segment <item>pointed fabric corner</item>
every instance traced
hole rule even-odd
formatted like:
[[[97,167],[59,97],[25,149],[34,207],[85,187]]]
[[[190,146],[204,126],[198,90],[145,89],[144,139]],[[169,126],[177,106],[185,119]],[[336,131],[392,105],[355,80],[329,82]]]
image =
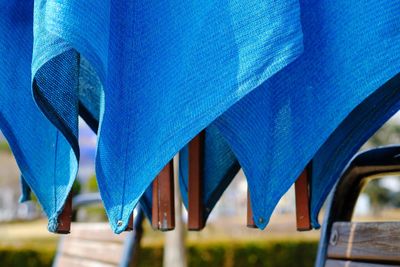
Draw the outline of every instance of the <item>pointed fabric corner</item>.
[[[361,144],[390,116],[399,108],[400,30],[400,4],[392,1],[327,1],[299,0],[276,1],[241,0],[160,2],[155,0],[123,1],[80,1],[38,0],[21,3],[16,0],[1,4],[0,126],[12,148],[25,181],[37,196],[50,220],[49,229],[56,229],[57,219],[76,175],[79,155],[78,142],[78,114],[99,134],[96,167],[98,183],[112,228],[117,233],[124,231],[135,206],[158,173],[181,148],[181,184],[183,188],[183,199],[187,203],[187,143],[205,127],[204,202],[206,217],[241,165],[248,180],[254,219],[260,229],[265,227],[277,203],[309,162],[313,161],[311,192],[311,209],[314,227],[318,227],[317,215],[323,202],[345,165]],[[149,209],[148,190],[141,204]]]
[[[217,118],[212,127],[216,126],[238,159],[248,180],[254,219],[258,227],[262,229],[266,226],[273,210],[281,197],[296,180],[308,163],[313,160],[311,192],[311,206],[313,227],[318,227],[317,215],[326,197],[339,177],[342,170],[361,145],[392,115],[399,110],[400,87],[398,75],[400,68],[400,28],[395,26],[400,20],[400,4],[392,1],[364,2],[301,0],[301,19],[304,42],[304,52],[299,58],[269,79]],[[214,180],[205,178],[205,183],[227,185],[223,177],[214,174]],[[216,174],[222,170],[214,169],[207,172]],[[212,151],[217,148],[207,147],[205,153]],[[222,151],[227,148],[221,148],[220,157],[224,157]],[[182,162],[182,166],[186,166],[188,162]],[[186,155],[181,161],[187,161]]]
[[[49,229],[53,229],[57,224],[57,220],[77,172],[77,161],[69,143],[53,124],[46,118],[36,105],[32,97],[31,84],[31,70],[33,43],[33,1],[15,1],[1,3],[0,31],[0,128],[9,143],[22,174],[24,183],[25,193],[29,186],[34,192],[49,219]]]
[[[156,1],[74,1],[36,0],[35,5],[35,45],[33,65],[35,98],[47,115],[62,131],[73,147],[76,137],[76,121],[77,105],[80,114],[96,128],[96,116],[99,116],[99,133],[96,169],[98,183],[112,228],[118,234],[125,229],[134,207],[153,179],[166,164],[193,136],[241,98],[295,59],[302,52],[302,37],[297,0],[281,2],[271,1],[209,1],[198,3],[191,1],[175,1],[171,3]],[[50,90],[51,85],[56,85],[57,90]],[[87,104],[88,97],[96,96]],[[95,102],[100,112],[96,114]],[[77,76],[79,81],[70,79]],[[83,91],[82,85],[87,85]],[[54,77],[47,77],[55,73]]]
[[[240,166],[236,158],[228,145],[219,132],[216,126],[212,124],[205,129],[204,147],[205,153],[202,160],[204,164],[203,175],[203,182],[204,188],[202,189],[203,193],[202,198],[203,218],[206,222],[210,214],[228,185],[229,185],[240,169]],[[185,147],[179,151],[179,183],[182,201],[186,208],[188,208],[188,181],[189,163],[188,146]],[[141,207],[143,210],[147,218],[151,221],[152,215],[152,186],[150,185],[145,192],[140,200]]]
[[[108,36],[106,31],[101,31],[102,38],[97,38],[94,42],[86,40],[83,36],[74,34],[78,31],[83,30],[88,33],[93,33],[91,23],[101,26],[107,25],[108,13],[106,6],[99,4],[96,12],[97,16],[86,20],[86,24],[71,24],[80,13],[74,11],[82,5],[73,1],[67,2],[39,0],[34,0],[34,9],[33,30],[34,34],[33,45],[32,68],[32,84],[33,96],[39,108],[51,123],[59,130],[57,140],[64,140],[62,145],[70,151],[70,160],[60,157],[54,157],[57,166],[74,167],[74,173],[65,184],[65,189],[54,187],[57,192],[57,201],[61,204],[60,212],[71,188],[76,175],[79,156],[78,133],[78,115],[81,114],[92,128],[96,126],[93,117],[99,115],[102,98],[102,88],[100,80],[104,78],[105,69],[95,52],[103,52],[107,49],[100,44],[106,43]],[[54,180],[58,183],[68,177],[66,171],[59,171]],[[56,220],[49,220],[49,231],[56,229]],[[42,186],[43,180],[37,184],[31,185],[32,189]],[[93,50],[85,46],[90,43],[96,46]],[[86,58],[91,59],[97,69],[91,66]],[[84,57],[76,50],[81,49],[86,52]],[[88,9],[89,5],[85,2],[81,4]],[[72,10],[73,14],[66,12]],[[100,36],[99,32],[94,33]],[[100,7],[104,7],[103,12]]]

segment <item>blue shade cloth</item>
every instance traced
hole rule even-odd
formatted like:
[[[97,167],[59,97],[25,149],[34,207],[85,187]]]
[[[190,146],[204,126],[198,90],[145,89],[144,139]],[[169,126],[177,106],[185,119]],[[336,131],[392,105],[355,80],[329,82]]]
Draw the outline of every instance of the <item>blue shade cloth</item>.
[[[312,172],[312,187],[314,190],[311,195],[312,207],[311,214],[312,224],[314,228],[319,228],[318,218],[318,214],[324,201],[328,196],[336,180],[340,177],[342,172],[359,149],[386,121],[400,109],[400,74],[398,74],[382,86],[367,98],[351,112],[317,152],[314,158]]]
[[[218,118],[212,125],[217,127],[230,146],[206,146],[206,154],[220,155],[216,162],[224,162],[227,154],[230,161],[210,169],[205,169],[205,188],[220,186],[219,196],[234,175],[221,176],[222,168],[227,172],[232,165],[236,164],[234,159],[229,156],[232,149],[243,168],[249,184],[254,220],[258,227],[263,228],[267,225],[271,214],[280,198],[294,182],[308,163],[312,161],[311,207],[313,227],[319,227],[317,217],[324,200],[338,178],[343,168],[361,145],[392,115],[399,109],[400,89],[398,78],[382,86],[400,71],[400,1],[318,1],[302,0],[301,5],[301,19],[304,37],[304,53],[294,62],[275,75],[241,100]],[[204,199],[205,209],[213,209]],[[183,195],[187,194],[187,187],[183,186]],[[187,162],[181,162],[182,166],[187,168]],[[187,157],[183,157],[181,161],[187,161]],[[183,177],[188,172],[185,168]]]
[[[0,1],[0,8],[0,128],[10,145],[23,176],[23,194],[21,201],[27,200],[30,192],[28,187],[32,188],[38,200],[49,218],[49,231],[55,231],[57,227],[57,218],[63,206],[77,172],[77,159],[68,142],[55,126],[49,122],[36,105],[32,96],[31,87],[31,66],[33,43],[32,29],[33,13],[33,1],[16,1]]]
[[[302,52],[302,36],[298,2],[294,0],[281,2],[269,0],[265,1],[204,1],[200,3],[189,1],[50,1],[36,0],[35,5],[34,49],[32,68],[34,97],[44,113],[60,130],[77,154],[77,114],[95,119],[98,109],[99,123],[99,134],[96,169],[99,187],[113,230],[118,233],[126,228],[133,208],[153,179],[172,157],[193,137],[237,101],[296,58]],[[91,126],[96,127],[96,119]]]
[[[184,202],[187,203],[187,178],[188,156],[186,144],[205,127],[204,201],[206,217],[241,165],[248,180],[254,217],[257,226],[264,229],[277,202],[297,178],[308,163],[313,161],[311,207],[314,227],[318,227],[317,215],[324,199],[346,163],[363,141],[399,108],[399,90],[397,80],[386,83],[400,71],[400,2],[388,0],[349,1],[273,0],[174,1],[139,0],[119,1],[35,0],[33,19],[31,6],[14,1],[1,2],[4,12],[0,26],[1,78],[0,126],[12,146],[26,183],[38,196],[50,220],[50,231],[56,226],[55,220],[64,202],[76,173],[78,153],[78,115],[82,116],[99,135],[96,168],[99,187],[113,231],[120,234],[126,227],[134,207],[144,194],[141,202],[148,214],[151,206],[151,181],[182,147],[180,180]],[[30,90],[31,84],[33,96],[39,108],[34,105]],[[24,108],[14,109],[22,104]]]

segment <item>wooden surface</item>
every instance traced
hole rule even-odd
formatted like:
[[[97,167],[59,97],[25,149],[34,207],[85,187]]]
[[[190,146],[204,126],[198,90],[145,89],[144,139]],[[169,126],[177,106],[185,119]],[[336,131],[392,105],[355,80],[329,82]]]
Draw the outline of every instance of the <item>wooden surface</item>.
[[[107,223],[73,223],[71,234],[64,236],[60,244],[56,260],[56,267],[105,267],[118,266],[122,258],[123,254],[124,243],[127,233],[123,233],[119,235],[112,234],[112,231]]]
[[[400,265],[393,265],[379,264],[360,262],[349,261],[335,260],[328,260],[326,263],[325,267],[391,267],[400,266]]]
[[[171,160],[164,168],[156,178],[153,182],[152,207],[152,226],[154,229],[158,229],[162,231],[167,231],[175,229],[175,218],[174,195],[174,190],[173,167],[173,161]]]
[[[251,204],[250,193],[248,189],[247,191],[247,227],[252,228],[257,228],[257,227],[254,221],[252,209]]]
[[[133,231],[134,223],[134,216],[132,212],[132,215],[130,217],[129,222],[125,230],[126,231]]]
[[[77,238],[66,238],[63,242],[62,246],[63,248],[63,254],[80,258],[108,263],[118,264],[122,257],[123,248],[123,244],[117,243],[92,241],[84,240]]]
[[[307,167],[299,177],[295,183],[295,189],[296,211],[296,223],[298,231],[304,231],[311,230],[310,208],[309,179],[309,173],[310,167]]]
[[[90,240],[102,242],[113,242],[120,243],[124,242],[126,235],[124,234],[117,235],[112,232],[108,223],[74,223],[72,226],[72,233],[65,237],[72,238],[76,238],[84,240]]]
[[[159,229],[159,223],[160,225],[159,218],[159,180],[158,175],[154,180],[152,184],[152,213],[151,224],[153,229]]]
[[[58,218],[58,220],[57,233],[62,234],[69,234],[70,232],[71,223],[72,217],[72,197],[71,193],[70,193],[66,201],[62,211]]]
[[[400,222],[381,222],[377,223],[371,222],[366,223],[348,222],[335,222],[332,228],[328,251],[328,258],[368,261],[383,262],[400,263]]]
[[[103,263],[101,262],[84,259],[72,257],[66,256],[68,255],[64,255],[59,258],[57,262],[57,266],[64,267],[116,267],[119,265],[113,264]]]
[[[158,215],[160,223],[159,229],[162,231],[167,231],[175,229],[175,216],[174,193],[174,184],[173,163],[172,159],[165,167],[161,172],[158,177],[159,177],[159,215]]]
[[[205,137],[204,130],[194,138],[189,144],[189,161],[188,196],[188,229],[194,231],[200,230],[204,228],[204,217],[203,213],[204,209],[202,199],[202,194],[203,166],[204,140]]]

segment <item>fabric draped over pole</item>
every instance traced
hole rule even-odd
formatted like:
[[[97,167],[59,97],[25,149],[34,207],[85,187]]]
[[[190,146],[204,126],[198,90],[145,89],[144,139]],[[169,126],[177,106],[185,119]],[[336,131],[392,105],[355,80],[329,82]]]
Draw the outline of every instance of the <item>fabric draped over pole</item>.
[[[241,166],[248,180],[254,219],[259,228],[265,228],[278,201],[312,160],[311,211],[313,227],[319,227],[317,216],[323,202],[345,165],[367,138],[400,108],[399,74],[400,66],[400,3],[388,0],[376,1],[248,0],[201,1],[106,1],[46,0],[24,1],[0,1],[0,127],[10,144],[22,173],[24,184],[33,190],[50,220],[49,231],[55,231],[57,218],[67,197],[77,172],[79,156],[78,133],[78,115],[82,116],[98,135],[96,173],[101,194],[111,226],[116,233],[124,231],[134,208],[140,199],[147,215],[151,217],[151,182],[176,153],[180,151],[180,180],[183,202],[188,205],[188,142],[204,129],[203,197],[204,221]]]
[[[57,227],[57,218],[63,207],[76,175],[78,167],[77,157],[67,139],[60,130],[47,119],[35,103],[31,91],[31,69],[33,42],[33,1],[1,1],[0,6],[0,127],[11,147],[22,174],[22,181],[25,188],[24,192],[28,195],[27,185],[32,189],[49,219],[49,231],[55,231]],[[26,194],[21,200],[27,200]]]

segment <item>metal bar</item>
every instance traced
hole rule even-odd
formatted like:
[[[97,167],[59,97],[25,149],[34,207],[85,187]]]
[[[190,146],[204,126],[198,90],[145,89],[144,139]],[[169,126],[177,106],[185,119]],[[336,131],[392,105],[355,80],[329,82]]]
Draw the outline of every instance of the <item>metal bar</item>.
[[[204,145],[204,141],[205,135],[204,130],[194,138],[189,144],[189,171],[188,194],[188,230],[198,231],[204,228],[204,217],[203,213],[204,209],[202,199],[202,193],[203,187],[202,183],[203,175],[203,167]]]

